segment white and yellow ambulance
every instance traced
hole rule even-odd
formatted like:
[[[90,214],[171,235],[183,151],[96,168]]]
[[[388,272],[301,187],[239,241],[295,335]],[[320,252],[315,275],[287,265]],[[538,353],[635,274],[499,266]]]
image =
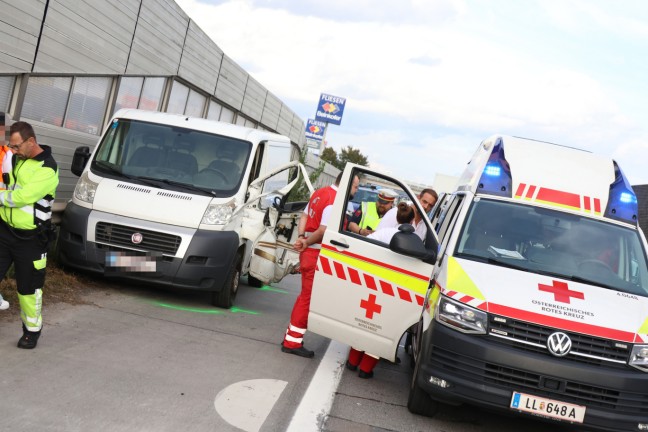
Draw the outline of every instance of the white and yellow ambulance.
[[[515,137],[493,136],[483,141],[469,163],[455,192],[444,197],[435,207],[423,242],[407,228],[396,234],[388,245],[344,231],[344,214],[351,176],[370,174],[405,191],[421,212],[414,193],[401,181],[359,166],[347,166],[323,242],[312,294],[308,329],[394,362],[399,342],[408,331],[413,335],[411,353],[415,364],[408,403],[411,412],[432,415],[438,408],[438,402],[473,405],[608,431],[648,431],[648,271],[645,238],[637,223],[637,198],[615,160],[572,148]]]

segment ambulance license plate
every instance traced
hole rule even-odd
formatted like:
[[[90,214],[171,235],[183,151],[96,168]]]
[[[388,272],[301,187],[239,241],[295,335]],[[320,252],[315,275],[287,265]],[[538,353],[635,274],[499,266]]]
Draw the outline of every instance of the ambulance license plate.
[[[108,252],[105,257],[105,263],[106,269],[113,272],[117,271],[130,272],[157,272],[157,257],[149,255],[139,256],[126,254],[122,252]]]
[[[562,402],[540,397],[517,392],[513,392],[513,394],[510,406],[512,409],[534,414],[540,416],[577,423],[583,423],[586,407]]]

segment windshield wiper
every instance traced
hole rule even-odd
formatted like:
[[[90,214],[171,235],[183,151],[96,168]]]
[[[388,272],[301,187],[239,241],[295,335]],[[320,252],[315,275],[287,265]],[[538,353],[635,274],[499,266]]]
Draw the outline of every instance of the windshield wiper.
[[[601,287],[614,290],[621,290],[617,287],[615,287],[601,282],[593,279],[584,278],[579,276],[573,275],[569,276],[563,276],[564,278],[577,282],[583,283],[600,286]]]
[[[189,184],[181,182],[174,181],[166,179],[159,179],[151,177],[142,176],[138,176],[137,179],[142,179],[142,180],[158,182],[173,186],[184,188],[184,189],[211,195],[211,196],[216,197],[218,196],[216,192],[212,190],[205,189]]]
[[[528,267],[517,265],[510,262],[505,261],[490,257],[486,259],[488,263],[496,265],[514,269],[529,272],[531,271]]]
[[[129,175],[122,172],[122,170],[116,165],[112,163],[104,161],[100,161],[96,160],[94,162],[96,166],[100,167],[98,168],[104,169],[110,172],[111,173],[116,174],[128,179],[132,179],[132,176]]]

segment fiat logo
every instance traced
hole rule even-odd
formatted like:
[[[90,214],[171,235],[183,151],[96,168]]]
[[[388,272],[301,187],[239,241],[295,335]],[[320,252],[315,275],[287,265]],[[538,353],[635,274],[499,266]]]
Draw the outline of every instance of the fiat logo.
[[[560,332],[555,332],[550,335],[547,341],[547,347],[550,353],[558,357],[562,357],[568,354],[572,347],[572,342],[568,335],[564,333]]]
[[[131,239],[132,243],[135,244],[140,244],[143,240],[143,236],[141,233],[137,232],[137,233],[132,234]]]

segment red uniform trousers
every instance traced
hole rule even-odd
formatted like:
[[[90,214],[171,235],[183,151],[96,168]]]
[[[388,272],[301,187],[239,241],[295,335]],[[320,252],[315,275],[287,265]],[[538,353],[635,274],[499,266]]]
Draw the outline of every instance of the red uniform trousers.
[[[302,283],[301,292],[295,302],[291,316],[290,323],[286,332],[283,344],[284,347],[292,349],[299,348],[303,343],[303,337],[307,328],[312,288],[315,273],[320,249],[312,248],[306,248],[300,255],[300,270],[302,277]]]
[[[371,373],[379,361],[379,358],[358,350],[351,348],[349,354],[348,359],[348,363],[353,366],[358,366],[360,370],[366,373]]]

